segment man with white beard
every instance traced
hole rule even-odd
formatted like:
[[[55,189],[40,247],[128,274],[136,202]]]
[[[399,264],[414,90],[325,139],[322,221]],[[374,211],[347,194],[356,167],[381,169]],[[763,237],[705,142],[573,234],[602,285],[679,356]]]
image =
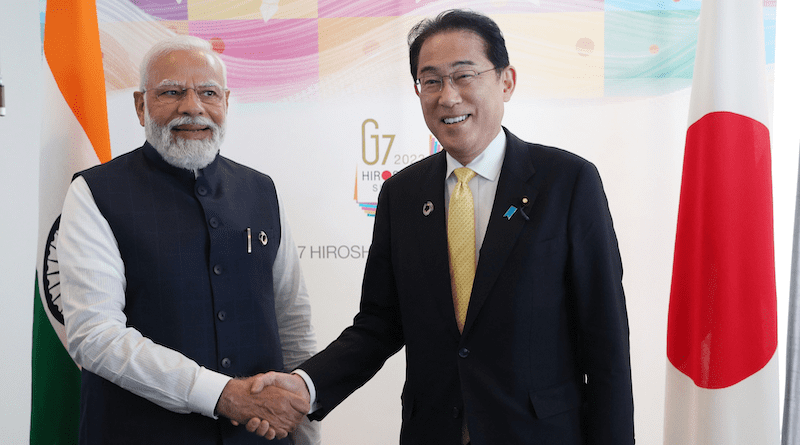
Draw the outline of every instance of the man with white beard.
[[[262,436],[282,444],[319,444],[319,430],[303,416],[310,409],[306,401],[277,388],[251,395],[249,376],[265,371],[292,369],[315,353],[316,343],[310,320],[310,306],[295,247],[274,185],[270,177],[220,156],[229,97],[224,64],[208,42],[186,35],[155,44],[142,61],[140,90],[134,93],[135,108],[148,141],[141,147],[107,163],[76,174],[65,199],[57,245],[69,353],[82,368],[80,444],[247,444],[263,441]],[[255,417],[263,420],[252,434],[236,424]]]

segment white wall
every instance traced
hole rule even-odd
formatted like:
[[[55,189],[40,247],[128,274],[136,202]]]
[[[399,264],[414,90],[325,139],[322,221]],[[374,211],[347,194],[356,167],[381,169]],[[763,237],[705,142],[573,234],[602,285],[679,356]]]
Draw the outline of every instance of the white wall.
[[[30,412],[30,373],[32,308],[36,249],[40,115],[41,103],[41,44],[38,1],[0,0],[0,73],[6,86],[7,116],[0,118],[0,208],[7,209],[0,221],[0,271],[0,301],[3,305],[0,339],[5,360],[0,373],[0,397],[3,401],[0,416],[0,443],[27,444]],[[800,112],[797,105],[800,100],[798,52],[800,41],[800,28],[794,23],[800,16],[800,6],[786,0],[778,9],[775,87],[775,109],[773,123],[773,161],[777,274],[779,299],[779,351],[783,368],[792,230],[800,137]],[[399,389],[402,384],[402,366],[389,365],[363,390],[358,392],[322,424],[326,433],[348,438],[347,429],[362,428],[383,432],[381,443],[396,443],[396,433],[390,433],[384,425],[360,425],[361,413],[373,415],[376,410],[391,420],[389,430],[399,421]],[[641,335],[633,339],[635,389],[639,413],[643,410],[648,413],[646,418],[636,417],[640,442],[646,445],[659,443],[663,392],[663,371],[666,361],[661,345],[649,351]],[[665,337],[666,300],[659,294],[657,300],[640,306],[630,313],[632,329],[645,333],[648,325],[655,331],[654,338]],[[337,325],[318,326],[322,346],[344,326]],[[316,289],[324,291],[325,276],[316,276],[306,272],[313,296]],[[615,170],[622,174],[624,169],[609,161],[598,161],[602,171]],[[351,306],[335,309],[349,314],[340,318],[339,323],[347,322],[355,311],[355,302]],[[360,277],[361,270],[343,269],[326,273]],[[668,278],[670,264],[656,265],[666,271],[659,276]],[[291,187],[292,182],[276,178],[283,188]],[[623,213],[628,201],[616,204]],[[335,310],[334,305],[325,308],[321,303],[320,311]],[[375,400],[383,395],[387,400],[379,405]],[[677,209],[666,209],[663,214],[673,214]],[[626,265],[626,271],[637,268],[635,264]],[[653,284],[663,288],[668,281]],[[300,220],[292,224],[314,224]],[[666,162],[673,164],[675,159],[667,158]],[[613,186],[614,178],[605,180]],[[402,361],[402,356],[391,359]]]
[[[36,250],[37,246],[39,145],[41,97],[41,43],[39,19],[39,6],[37,1],[0,0],[0,72],[5,86],[7,115],[0,118],[0,208],[4,209],[0,221],[0,297],[2,320],[0,324],[0,345],[4,358],[0,373],[0,442],[11,444],[27,444],[30,415],[30,374],[32,322]]]

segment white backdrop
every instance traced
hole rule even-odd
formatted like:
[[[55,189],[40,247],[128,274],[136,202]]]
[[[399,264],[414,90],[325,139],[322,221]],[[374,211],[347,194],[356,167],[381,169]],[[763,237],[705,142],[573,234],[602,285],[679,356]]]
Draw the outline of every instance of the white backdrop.
[[[666,320],[681,169],[689,99],[688,87],[663,95],[641,99],[601,98],[591,100],[535,99],[529,94],[517,94],[507,106],[504,124],[524,140],[559,146],[596,162],[603,178],[622,251],[631,331],[637,443],[661,444],[664,391]],[[313,319],[321,348],[336,337],[356,313],[365,252],[369,244],[372,221],[353,199],[357,169],[363,168],[361,130],[365,119],[373,119],[379,126],[366,125],[370,136],[396,135],[391,155],[416,154],[427,147],[428,135],[404,64],[401,68],[409,87],[401,91],[379,89],[366,101],[345,90],[330,100],[338,105],[335,110],[321,109],[317,101],[285,101],[278,107],[232,99],[224,154],[272,175],[285,201],[312,300]],[[27,443],[30,406],[30,345],[37,216],[40,111],[41,47],[39,9],[35,2],[0,1],[0,21],[0,73],[6,86],[7,117],[0,118],[1,198],[5,217],[0,219],[0,269],[4,322],[0,324],[0,339],[7,357],[0,381],[2,400],[0,435],[3,443]],[[800,75],[796,52],[800,39],[794,23],[800,15],[797,5],[787,2],[779,7],[775,71],[770,73],[770,91],[775,88],[775,110],[772,128],[776,250],[781,368],[783,361],[792,230],[800,138],[797,79]],[[401,352],[370,382],[352,396],[322,423],[325,444],[383,445],[397,443],[400,418],[400,393],[404,377],[404,361]],[[109,109],[112,150],[115,155],[139,146],[144,135],[136,120],[130,87],[109,92]],[[530,66],[518,72],[520,86],[534,82]]]

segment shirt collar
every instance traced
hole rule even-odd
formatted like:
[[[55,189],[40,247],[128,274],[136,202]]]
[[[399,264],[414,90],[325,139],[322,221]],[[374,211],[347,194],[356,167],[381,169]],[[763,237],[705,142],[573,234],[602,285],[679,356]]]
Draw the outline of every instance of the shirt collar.
[[[486,148],[485,150],[474,159],[466,166],[485,179],[493,182],[498,179],[501,170],[505,152],[506,142],[506,138],[505,131],[501,129],[499,133]],[[447,167],[445,179],[449,178],[456,168],[464,167],[459,162],[448,153],[446,153],[446,161]]]

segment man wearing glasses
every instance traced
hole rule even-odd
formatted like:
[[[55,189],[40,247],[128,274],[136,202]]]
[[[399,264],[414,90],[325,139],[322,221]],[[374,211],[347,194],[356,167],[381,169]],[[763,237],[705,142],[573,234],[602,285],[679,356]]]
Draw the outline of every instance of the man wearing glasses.
[[[136,112],[148,140],[142,147],[109,162],[77,174],[68,191],[63,210],[57,247],[69,353],[82,368],[80,444],[256,444],[265,440],[217,416],[241,422],[254,417],[264,418],[273,428],[256,432],[288,445],[287,434],[309,409],[307,402],[277,387],[256,395],[250,393],[251,382],[230,376],[251,376],[262,371],[291,369],[312,355],[316,348],[308,299],[293,240],[271,178],[220,156],[229,96],[223,62],[206,41],[185,35],[155,45],[142,61],[140,90],[134,93]],[[319,443],[318,427],[305,420],[290,443]]]
[[[509,62],[502,33],[492,19],[472,12],[453,10],[418,24],[409,35],[411,69],[427,126],[446,150],[408,167],[384,183],[377,206],[372,244],[366,266],[359,314],[340,337],[289,375],[270,373],[263,376],[254,389],[272,383],[297,392],[312,403],[311,419],[321,419],[375,374],[389,356],[406,346],[407,378],[402,396],[401,445],[633,444],[634,440],[628,329],[620,255],[600,177],[594,165],[568,152],[522,141],[501,126],[505,102],[512,98],[517,74]]]

